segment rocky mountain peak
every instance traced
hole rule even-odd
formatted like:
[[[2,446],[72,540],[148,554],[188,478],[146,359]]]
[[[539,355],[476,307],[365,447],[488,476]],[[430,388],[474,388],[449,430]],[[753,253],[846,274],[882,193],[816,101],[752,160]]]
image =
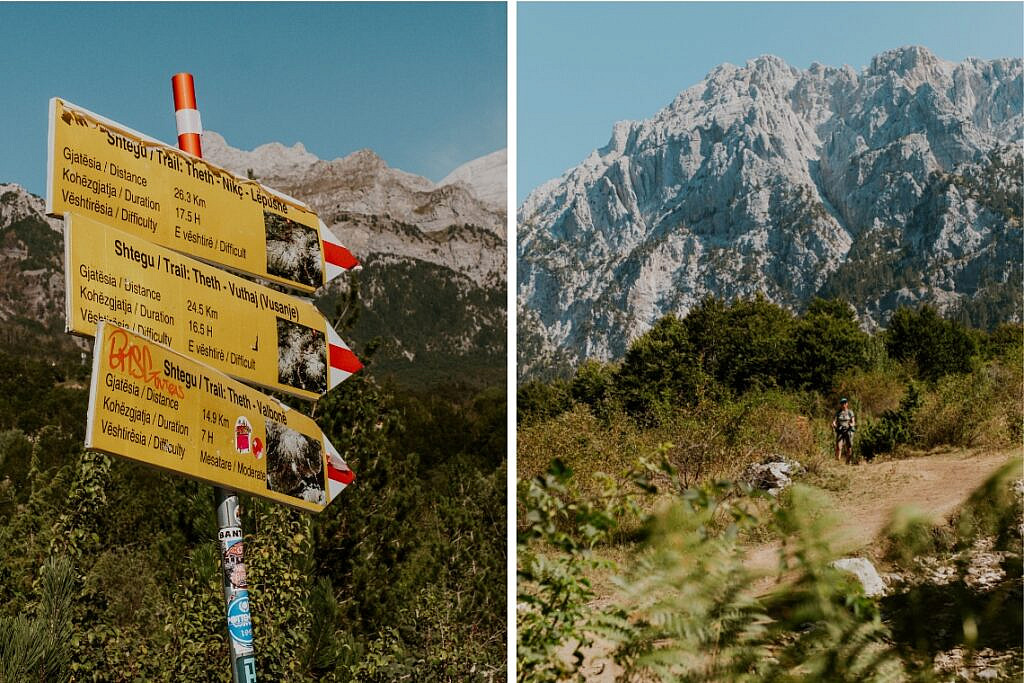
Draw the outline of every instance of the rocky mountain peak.
[[[264,144],[250,151],[246,151],[230,147],[224,137],[217,132],[206,130],[203,135],[203,146],[204,156],[213,160],[220,165],[243,177],[251,170],[256,177],[275,177],[297,173],[313,165],[319,159],[313,154],[308,152],[300,141],[291,147],[275,142]]]
[[[503,209],[506,204],[507,192],[507,149],[504,148],[481,157],[470,161],[458,167],[438,183],[439,186],[460,182],[465,184],[475,196],[497,208]]]
[[[925,48],[907,47],[879,54],[864,71],[815,64],[803,72],[768,54],[741,66],[721,65],[647,120],[615,123],[607,146],[595,150],[577,166],[531,192],[519,209],[518,267],[525,348],[542,349],[540,356],[613,358],[665,312],[683,315],[707,294],[730,298],[762,294],[797,311],[814,295],[842,295],[855,304],[866,327],[881,325],[896,306],[930,302],[969,317],[1020,316],[1020,277],[1020,158],[998,151],[1021,141],[1022,59],[943,61]],[[520,358],[525,369],[543,360]]]
[[[875,76],[893,73],[917,83],[934,83],[948,78],[954,68],[954,64],[941,59],[925,47],[921,46],[903,46],[874,56],[868,69],[868,75]]]
[[[474,186],[468,183],[442,187],[423,177],[391,167],[371,149],[361,149],[333,161],[319,160],[299,145],[289,148],[273,143],[248,151],[233,149],[220,138],[221,145],[216,144],[204,151],[206,157],[240,175],[251,169],[262,182],[308,203],[330,226],[331,216],[341,212],[375,216],[387,216],[429,232],[442,230],[452,225],[472,225],[491,232],[503,240],[505,233],[505,206],[495,206],[476,196]],[[343,240],[345,236],[331,225],[332,230]]]
[[[45,201],[41,198],[32,194],[18,184],[8,183],[0,183],[0,226],[6,226],[25,219],[37,219],[44,222],[57,232],[62,232],[62,220],[43,216]]]
[[[390,170],[388,164],[371,149],[367,148],[363,148],[355,151],[335,162],[351,170],[357,170],[361,172],[380,173]],[[421,180],[428,180],[424,178]]]

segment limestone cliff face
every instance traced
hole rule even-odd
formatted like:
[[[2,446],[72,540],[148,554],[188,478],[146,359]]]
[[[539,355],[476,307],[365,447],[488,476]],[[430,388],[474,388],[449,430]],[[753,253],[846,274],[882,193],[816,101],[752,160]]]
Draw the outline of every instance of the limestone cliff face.
[[[29,320],[40,324],[46,329],[64,329],[63,221],[44,216],[44,201],[16,184],[0,184],[0,320],[9,323],[19,320]]]
[[[867,327],[882,325],[896,306],[931,301],[945,310],[961,307],[983,324],[993,316],[1020,318],[1021,218],[1022,60],[945,62],[922,47],[908,47],[879,54],[864,71],[815,65],[803,72],[770,55],[741,66],[721,65],[647,121],[616,123],[609,143],[561,176],[532,191],[518,211],[518,300],[520,309],[521,371],[527,372],[557,357],[572,363],[584,357],[615,358],[663,313],[684,313],[707,294],[731,298],[762,293],[775,302],[797,310],[816,294],[849,298]]]

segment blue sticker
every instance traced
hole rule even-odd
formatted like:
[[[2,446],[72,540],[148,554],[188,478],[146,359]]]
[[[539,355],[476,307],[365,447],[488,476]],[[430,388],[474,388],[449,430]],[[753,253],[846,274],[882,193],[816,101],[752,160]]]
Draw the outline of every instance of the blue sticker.
[[[227,617],[229,634],[234,641],[244,646],[250,646],[253,642],[253,634],[249,608],[249,599],[246,592],[242,592],[231,600],[228,606]]]

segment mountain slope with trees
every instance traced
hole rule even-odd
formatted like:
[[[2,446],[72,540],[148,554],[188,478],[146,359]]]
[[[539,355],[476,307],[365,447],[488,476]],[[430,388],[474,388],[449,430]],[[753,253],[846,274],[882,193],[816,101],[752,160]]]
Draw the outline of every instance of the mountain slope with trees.
[[[505,590],[506,542],[504,251],[502,237],[486,226],[447,223],[439,209],[425,226],[367,212],[357,220],[380,229],[386,248],[364,255],[362,273],[344,276],[316,302],[367,367],[313,404],[281,400],[313,417],[356,473],[358,479],[316,517],[242,495],[242,514],[259,680],[273,681],[497,681],[506,678]],[[43,216],[42,200],[11,184],[0,187],[0,514],[0,681],[231,681],[212,487],[83,449],[92,343],[64,334],[63,222]],[[456,200],[475,205],[466,187],[458,186]],[[332,206],[329,222],[340,222],[345,209]],[[290,157],[265,167],[291,167]]]

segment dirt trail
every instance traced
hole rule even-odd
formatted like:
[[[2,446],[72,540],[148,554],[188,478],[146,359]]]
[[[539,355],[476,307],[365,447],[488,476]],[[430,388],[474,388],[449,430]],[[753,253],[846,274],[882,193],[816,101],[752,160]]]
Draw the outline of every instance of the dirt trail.
[[[864,464],[848,468],[849,486],[841,492],[830,494],[835,501],[834,513],[840,522],[832,544],[837,553],[850,554],[870,545],[884,529],[898,508],[912,506],[936,522],[948,517],[977,488],[1010,457],[1022,455],[1021,449],[993,451],[955,451],[875,464]],[[777,562],[779,543],[771,543],[752,549],[748,556],[747,566],[755,570],[771,570]]]
[[[873,544],[898,508],[912,506],[937,522],[951,515],[991,474],[1012,457],[1022,457],[1024,449],[1019,448],[1008,450],[962,450],[926,455],[908,459],[846,467],[842,473],[850,478],[843,491],[829,493],[835,503],[834,511],[840,522],[833,541],[833,548],[839,553],[847,555],[862,551]],[[597,642],[585,652],[585,660],[582,669],[587,681],[598,683],[612,683],[619,671],[615,664],[605,659],[608,649],[608,643]],[[751,548],[746,564],[754,571],[772,571],[778,560],[779,543],[770,543]],[[773,579],[769,578],[754,585],[759,592],[771,590],[774,586]],[[608,596],[597,599],[597,604],[609,602]]]

